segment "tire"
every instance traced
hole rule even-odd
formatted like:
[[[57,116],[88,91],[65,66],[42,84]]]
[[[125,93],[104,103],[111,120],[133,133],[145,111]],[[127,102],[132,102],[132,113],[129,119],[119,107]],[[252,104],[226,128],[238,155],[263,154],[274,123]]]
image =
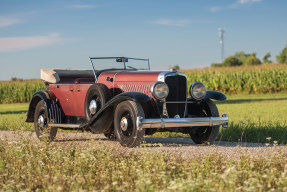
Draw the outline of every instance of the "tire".
[[[114,125],[115,135],[120,144],[125,147],[131,147],[129,148],[135,147],[141,144],[144,138],[145,133],[145,129],[138,130],[137,127],[137,117],[145,117],[143,109],[141,105],[140,104],[133,101],[124,101],[117,105],[114,115]]]
[[[213,144],[217,137],[219,132],[219,127],[221,126],[214,126],[210,127],[201,127],[197,128],[194,132],[190,132],[191,139],[197,144]],[[202,111],[200,116],[205,117],[219,117],[219,113],[215,103],[211,100],[210,99],[206,100],[203,106]]]
[[[115,141],[116,139],[115,132],[114,134],[114,130],[113,128],[110,132],[106,133],[104,133],[104,135],[108,140]]]
[[[111,97],[111,95],[107,87],[103,84],[94,84],[88,89],[85,100],[85,111],[86,117],[88,121],[98,112]],[[96,111],[91,112],[90,108],[89,107],[92,100],[94,100],[96,103]]]
[[[41,100],[37,105],[35,110],[34,121],[34,125],[36,134],[40,141],[53,141],[56,136],[58,128],[52,127],[54,128],[49,128],[48,125],[49,120],[48,117],[47,112],[46,105],[45,101]]]

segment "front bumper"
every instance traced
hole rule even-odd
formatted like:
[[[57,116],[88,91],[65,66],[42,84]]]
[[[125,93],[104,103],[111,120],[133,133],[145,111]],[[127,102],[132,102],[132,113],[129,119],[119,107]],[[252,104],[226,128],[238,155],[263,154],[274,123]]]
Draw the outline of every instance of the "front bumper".
[[[209,126],[209,127],[222,125],[225,129],[228,125],[228,116],[229,115],[225,114],[221,116],[223,117],[205,117],[185,118],[168,118],[148,119],[143,119],[139,117],[138,117],[137,121],[137,125],[138,129],[155,128],[165,128],[184,127],[196,127],[205,126],[203,127]]]

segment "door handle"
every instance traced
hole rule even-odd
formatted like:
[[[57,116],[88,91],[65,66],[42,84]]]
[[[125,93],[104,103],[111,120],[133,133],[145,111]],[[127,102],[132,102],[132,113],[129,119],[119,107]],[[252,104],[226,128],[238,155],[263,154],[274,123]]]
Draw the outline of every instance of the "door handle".
[[[78,89],[77,92],[80,92],[82,90]]]
[[[69,91],[73,92],[73,89],[69,89]]]

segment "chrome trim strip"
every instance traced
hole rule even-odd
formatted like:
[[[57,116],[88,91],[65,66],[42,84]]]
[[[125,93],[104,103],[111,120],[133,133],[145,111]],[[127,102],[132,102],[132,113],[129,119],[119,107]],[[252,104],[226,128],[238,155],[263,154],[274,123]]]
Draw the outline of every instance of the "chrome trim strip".
[[[173,71],[165,71],[160,73],[159,73],[158,77],[158,81],[160,81],[165,82],[165,78],[168,76],[173,76],[177,75],[184,76],[186,79],[187,82],[187,78],[186,74],[182,73],[183,72]],[[187,104],[188,90],[188,86],[186,81],[186,98],[185,105],[184,116],[187,116]]]
[[[160,72],[158,76],[158,81],[160,81],[165,82],[165,78],[168,76],[172,76],[179,75],[187,77],[184,73],[176,71],[163,71],[165,72]]]
[[[138,129],[149,128],[164,128],[183,127],[190,127],[209,126],[209,127],[222,125],[223,127],[227,127],[228,123],[228,116],[229,115],[225,114],[221,117],[206,117],[186,118],[167,118],[149,119],[137,118],[137,121]]]
[[[78,124],[63,124],[51,123],[53,124],[48,124],[49,127],[66,128],[74,128],[75,129],[80,128],[80,125]]]

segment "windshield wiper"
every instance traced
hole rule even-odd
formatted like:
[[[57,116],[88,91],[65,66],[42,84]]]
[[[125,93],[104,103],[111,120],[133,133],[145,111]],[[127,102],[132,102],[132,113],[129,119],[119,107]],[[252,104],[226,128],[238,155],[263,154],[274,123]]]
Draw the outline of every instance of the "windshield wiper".
[[[136,68],[129,66],[125,66],[132,69],[137,70]]]

